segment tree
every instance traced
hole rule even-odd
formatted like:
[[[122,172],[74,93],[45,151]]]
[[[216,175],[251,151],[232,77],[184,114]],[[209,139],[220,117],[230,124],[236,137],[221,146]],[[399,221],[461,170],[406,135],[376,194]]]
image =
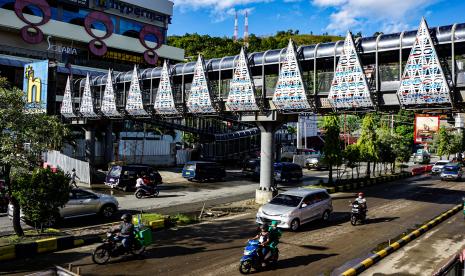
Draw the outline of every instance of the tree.
[[[449,160],[450,151],[451,137],[447,130],[444,126],[441,126],[439,131],[438,134],[436,150],[437,154],[439,155],[442,160],[442,155],[446,155],[449,157],[447,157]]]
[[[44,227],[54,223],[59,215],[59,208],[64,206],[69,200],[70,185],[69,184],[70,178],[60,170],[54,174],[50,169],[37,168],[31,173],[20,173],[12,182],[16,188],[12,194],[19,202],[24,214],[26,220],[35,226],[36,230],[39,226],[42,231]]]
[[[358,172],[358,164],[360,161],[360,153],[359,148],[357,144],[351,144],[346,147],[343,152],[343,156],[346,161],[346,166],[352,169],[352,180],[354,177],[354,168],[357,168],[357,178],[359,177]]]
[[[371,114],[365,114],[365,115],[362,121],[361,134],[357,142],[360,152],[361,159],[367,162],[366,175],[369,178],[371,174],[370,162],[374,162],[378,159],[377,144],[376,124],[375,123],[374,116]]]
[[[333,179],[332,174],[334,165],[339,165],[342,160],[342,156],[340,134],[340,122],[338,116],[334,115],[324,116],[323,127],[325,131],[325,136],[324,138],[325,142],[323,150],[324,154],[324,161],[328,164],[329,168],[329,174],[328,183],[331,184],[333,183]]]
[[[182,141],[188,145],[188,146],[192,146],[199,141],[199,139],[198,135],[192,133],[186,132],[184,132],[182,137]]]
[[[387,164],[391,164],[393,166],[390,168],[394,168],[394,164],[396,159],[396,153],[394,149],[396,145],[397,136],[391,133],[390,129],[385,127],[378,130],[377,136],[378,144],[378,151],[379,161],[384,164],[384,169],[385,175],[387,172]]]
[[[294,138],[294,137],[297,133],[297,128],[296,126],[288,125],[287,127],[287,131],[290,136],[291,136],[291,139],[293,142]],[[299,138],[301,138],[300,136]]]
[[[63,137],[70,133],[69,129],[59,122],[58,118],[41,114],[28,114],[24,112],[25,101],[23,96],[23,92],[16,88],[11,87],[5,78],[0,78],[0,166],[3,168],[5,181],[14,210],[13,215],[13,228],[18,236],[24,235],[20,222],[20,205],[18,200],[15,195],[22,190],[20,187],[16,187],[12,181],[12,172],[17,171],[30,170],[39,165],[42,153],[48,149],[59,149],[62,145]],[[15,176],[21,175],[16,172]]]

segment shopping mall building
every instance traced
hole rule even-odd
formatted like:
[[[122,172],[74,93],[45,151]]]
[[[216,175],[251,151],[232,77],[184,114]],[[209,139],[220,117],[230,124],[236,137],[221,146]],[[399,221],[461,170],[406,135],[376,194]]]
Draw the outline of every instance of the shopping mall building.
[[[56,100],[55,107],[59,106],[64,92],[67,76],[72,74],[75,80],[83,77],[87,74],[96,75],[107,73],[109,67],[115,71],[130,71],[136,63],[140,68],[159,66],[165,59],[171,62],[184,61],[184,50],[166,45],[168,25],[172,22],[173,2],[166,0],[18,0],[0,0],[0,75],[5,77],[16,86],[22,88],[25,75],[25,65],[36,61],[49,60],[50,68],[48,86],[49,95]]]

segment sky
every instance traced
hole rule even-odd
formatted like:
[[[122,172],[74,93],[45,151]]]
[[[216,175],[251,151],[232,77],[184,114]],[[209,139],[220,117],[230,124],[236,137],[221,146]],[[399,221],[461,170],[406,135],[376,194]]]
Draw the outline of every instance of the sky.
[[[168,31],[168,35],[181,35],[187,33],[193,33],[232,37],[234,30],[234,16],[237,10],[239,17],[239,36],[242,37],[244,30],[244,15],[246,11],[249,15],[249,32],[261,36],[274,35],[277,31],[293,29],[303,33],[343,35],[349,30],[354,33],[361,32],[363,36],[371,36],[378,31],[390,33],[417,29],[423,15],[431,27],[465,22],[465,0],[172,0],[174,4],[174,15]]]

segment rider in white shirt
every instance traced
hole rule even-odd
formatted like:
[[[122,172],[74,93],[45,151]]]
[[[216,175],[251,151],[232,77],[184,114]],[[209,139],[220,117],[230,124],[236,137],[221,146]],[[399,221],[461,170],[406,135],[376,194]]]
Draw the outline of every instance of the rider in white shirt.
[[[141,175],[138,175],[138,177],[136,181],[136,188],[146,188],[146,186]]]

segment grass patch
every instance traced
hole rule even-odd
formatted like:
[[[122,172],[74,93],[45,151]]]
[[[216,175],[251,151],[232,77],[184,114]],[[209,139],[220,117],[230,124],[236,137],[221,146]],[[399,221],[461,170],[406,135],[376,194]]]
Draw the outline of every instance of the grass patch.
[[[56,229],[50,228],[48,228],[43,231],[43,233],[39,233],[35,230],[28,230],[24,231],[25,236],[21,237],[20,237],[16,235],[11,235],[0,237],[0,246],[14,245],[15,244],[32,242],[37,240],[55,237],[61,236],[65,236],[66,234]]]
[[[197,217],[193,216],[191,216],[184,214],[176,214],[173,218],[176,222],[179,225],[183,225],[192,224],[198,222],[198,221]]]
[[[144,214],[140,214],[142,224],[147,225],[149,224],[149,222],[158,220],[162,220],[166,217],[164,215],[156,213],[142,213]],[[137,224],[137,220],[139,216],[139,214],[137,214],[133,216],[133,223],[136,224]]]

